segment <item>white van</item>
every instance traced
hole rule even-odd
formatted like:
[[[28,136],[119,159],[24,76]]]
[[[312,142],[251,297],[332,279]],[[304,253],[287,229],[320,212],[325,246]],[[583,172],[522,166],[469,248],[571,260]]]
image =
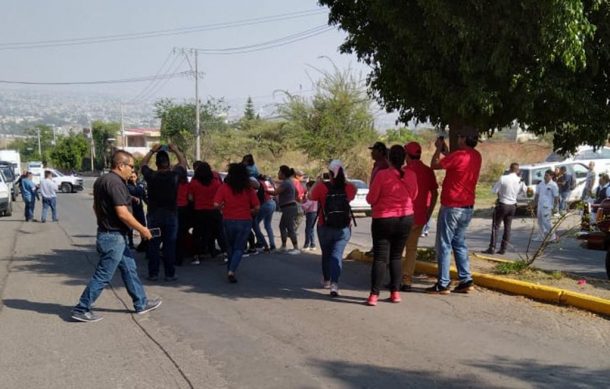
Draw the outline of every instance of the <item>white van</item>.
[[[33,178],[32,179],[35,185],[40,185],[41,180],[44,176],[44,166],[42,162],[36,161],[32,161],[27,163],[27,171],[32,173]]]

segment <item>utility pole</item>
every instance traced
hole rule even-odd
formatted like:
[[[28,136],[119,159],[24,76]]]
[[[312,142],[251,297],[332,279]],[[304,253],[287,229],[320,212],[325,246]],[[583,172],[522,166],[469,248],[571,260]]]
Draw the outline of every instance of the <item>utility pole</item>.
[[[41,144],[40,132],[40,128],[37,128],[37,133],[38,149],[38,153],[40,158],[42,159]]]
[[[200,76],[198,70],[198,49],[192,48],[174,48],[172,52],[181,54],[185,56],[194,75],[195,79],[195,116],[196,126],[195,130],[196,140],[196,160],[201,160],[201,139],[200,116],[199,86],[198,80]],[[194,64],[192,64],[189,55],[192,55]]]
[[[94,169],[95,149],[94,141],[92,123],[90,119],[89,121],[89,133],[91,141],[91,155],[90,160],[91,170],[93,173]]]

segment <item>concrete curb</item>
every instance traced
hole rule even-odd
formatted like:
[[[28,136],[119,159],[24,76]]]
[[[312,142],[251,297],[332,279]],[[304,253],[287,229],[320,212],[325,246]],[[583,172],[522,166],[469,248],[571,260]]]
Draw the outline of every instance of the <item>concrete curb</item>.
[[[540,301],[549,302],[562,305],[567,305],[596,313],[610,316],[610,300],[600,298],[580,293],[542,285],[538,285],[518,280],[492,275],[473,272],[472,275],[476,285],[495,290],[528,297]],[[432,263],[416,261],[416,272],[437,276],[437,265]],[[372,257],[369,257],[359,250],[354,250],[345,258],[366,262],[372,262]],[[455,267],[451,267],[451,275],[453,279],[457,279],[457,271]]]

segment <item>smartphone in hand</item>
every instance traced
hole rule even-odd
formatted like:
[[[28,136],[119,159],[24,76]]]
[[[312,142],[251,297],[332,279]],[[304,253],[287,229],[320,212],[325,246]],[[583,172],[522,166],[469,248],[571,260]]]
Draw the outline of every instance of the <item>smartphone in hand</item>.
[[[150,228],[149,231],[150,231],[153,238],[161,237],[161,229],[159,228]]]

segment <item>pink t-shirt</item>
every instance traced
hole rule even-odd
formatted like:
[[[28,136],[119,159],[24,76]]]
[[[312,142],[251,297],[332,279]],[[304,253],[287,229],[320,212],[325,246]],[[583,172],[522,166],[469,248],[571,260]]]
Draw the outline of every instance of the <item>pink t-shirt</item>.
[[[372,218],[386,218],[407,216],[413,214],[413,200],[417,195],[418,190],[417,179],[414,172],[409,170],[405,171],[401,179],[400,172],[393,168],[387,168],[379,171],[369,189],[366,199],[372,208]]]
[[[462,207],[473,206],[475,202],[475,194],[476,186],[479,176],[482,160],[480,153],[476,150],[471,148],[466,148],[454,151],[440,161],[442,168],[446,170],[446,175],[443,181],[441,196],[441,205],[449,207]]]
[[[251,210],[260,206],[255,190],[251,189],[246,189],[239,193],[235,194],[229,185],[225,183],[220,186],[214,198],[214,203],[222,205],[222,212],[225,220],[252,220]]]

